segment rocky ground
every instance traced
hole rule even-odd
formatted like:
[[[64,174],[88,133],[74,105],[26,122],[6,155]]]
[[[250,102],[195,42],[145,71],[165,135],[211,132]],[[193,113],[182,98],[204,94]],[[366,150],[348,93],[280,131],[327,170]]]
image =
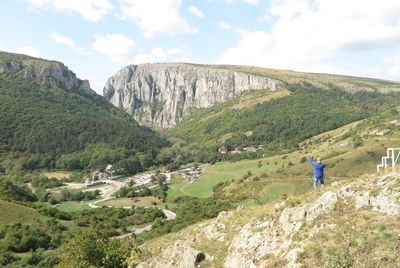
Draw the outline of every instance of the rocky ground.
[[[321,191],[299,196],[293,196],[284,201],[272,203],[264,206],[248,207],[238,207],[235,211],[223,212],[216,218],[190,227],[178,233],[169,235],[147,242],[141,246],[143,259],[138,267],[258,267],[400,267],[400,173],[395,173],[335,183]]]

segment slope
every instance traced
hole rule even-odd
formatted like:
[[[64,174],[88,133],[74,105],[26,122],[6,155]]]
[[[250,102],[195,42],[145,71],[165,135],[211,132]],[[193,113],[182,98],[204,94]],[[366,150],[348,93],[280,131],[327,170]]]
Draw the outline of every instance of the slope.
[[[192,142],[199,142],[204,145],[213,146],[226,145],[230,151],[239,147],[243,147],[264,145],[263,154],[278,152],[283,149],[295,149],[298,143],[313,136],[371,116],[394,107],[400,98],[400,93],[381,93],[374,91],[357,91],[352,93],[335,86],[324,88],[318,87],[310,83],[288,84],[285,93],[264,93],[260,91],[252,91],[224,103],[216,105],[210,108],[195,110],[173,129],[169,131],[173,135]]]
[[[89,144],[103,143],[113,146],[118,146],[145,152],[151,148],[157,149],[166,144],[158,135],[149,129],[140,126],[125,113],[115,108],[91,90],[85,82],[80,80],[61,63],[32,58],[28,56],[5,53],[0,53],[0,151],[16,151],[40,153],[47,153],[55,155],[83,150]]]
[[[381,113],[368,119],[355,122],[334,130],[325,132],[306,140],[298,145],[298,149],[291,151],[282,151],[275,155],[238,161],[223,161],[213,164],[202,165],[202,175],[199,180],[188,182],[184,180],[176,180],[170,187],[169,196],[174,197],[187,195],[199,197],[207,197],[212,196],[232,202],[240,202],[252,200],[264,200],[266,195],[269,201],[281,198],[282,194],[302,194],[311,190],[312,167],[308,164],[308,159],[311,154],[321,156],[327,167],[325,176],[327,183],[374,173],[382,155],[386,154],[386,148],[395,146],[400,143],[400,124],[398,120],[398,112],[392,111]]]
[[[363,176],[350,182],[344,181],[328,187],[321,192],[314,192],[261,206],[238,207],[235,211],[221,212],[217,218],[194,225],[179,232],[170,234],[147,242],[141,246],[142,254],[142,261],[137,267],[192,267],[298,267],[302,265],[310,267],[397,267],[400,260],[398,233],[400,231],[398,221],[400,214],[400,173],[392,173],[387,175],[371,176]]]
[[[25,206],[1,200],[0,199],[0,209],[1,213],[0,222],[0,228],[8,224],[24,223],[25,224],[34,224],[43,223],[52,218],[44,216],[38,212],[34,208],[30,208]]]

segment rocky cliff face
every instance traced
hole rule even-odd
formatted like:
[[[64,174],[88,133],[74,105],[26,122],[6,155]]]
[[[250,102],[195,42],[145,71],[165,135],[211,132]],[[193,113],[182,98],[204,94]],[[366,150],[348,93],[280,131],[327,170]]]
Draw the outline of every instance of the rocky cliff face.
[[[184,116],[188,114],[191,108],[206,108],[218,103],[226,101],[246,91],[253,89],[260,89],[268,91],[278,90],[281,86],[281,82],[266,77],[197,65],[183,64],[146,64],[142,65],[131,65],[122,69],[108,80],[103,90],[103,95],[114,105],[125,110],[135,118],[139,123],[149,126],[157,126],[165,128],[171,128],[181,121]]]
[[[400,248],[399,236],[400,228],[398,221],[400,217],[400,173],[390,173],[385,175],[361,179],[351,183],[335,182],[321,193],[313,193],[263,206],[246,208],[238,207],[236,211],[223,212],[216,218],[190,227],[178,233],[147,242],[140,247],[148,258],[141,261],[139,267],[223,267],[229,268],[256,267],[284,267],[288,268],[309,267],[344,267],[350,263],[350,267],[362,267],[367,263],[367,267],[398,267]],[[165,249],[177,248],[177,245],[184,245],[183,249],[170,254]],[[204,257],[198,265],[200,255]]]
[[[51,87],[55,87],[67,90],[76,90],[86,94],[96,94],[90,87],[88,80],[82,80],[76,77],[75,73],[71,71],[63,64],[59,62],[42,60],[29,57],[23,58],[21,57],[17,60],[4,60],[1,56],[6,55],[11,55],[8,53],[0,53],[0,75],[4,73],[11,74],[17,74],[35,82],[45,84]]]

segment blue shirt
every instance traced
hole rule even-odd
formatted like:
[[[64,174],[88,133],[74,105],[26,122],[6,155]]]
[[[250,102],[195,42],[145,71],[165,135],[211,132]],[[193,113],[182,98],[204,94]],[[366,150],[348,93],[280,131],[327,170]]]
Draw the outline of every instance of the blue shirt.
[[[320,179],[318,178],[323,178],[324,174],[324,172],[325,164],[324,164],[320,162],[316,162],[312,160],[314,160],[313,157],[310,157],[310,163],[314,168],[314,177]]]

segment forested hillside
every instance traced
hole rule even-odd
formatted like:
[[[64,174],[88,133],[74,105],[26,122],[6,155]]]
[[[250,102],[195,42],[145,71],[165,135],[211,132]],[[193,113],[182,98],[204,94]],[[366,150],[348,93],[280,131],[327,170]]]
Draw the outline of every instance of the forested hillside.
[[[112,164],[136,155],[138,153],[147,154],[149,159],[155,156],[160,148],[167,145],[167,141],[148,128],[141,126],[124,112],[116,108],[92,91],[87,81],[79,79],[61,63],[39,59],[21,55],[1,52],[0,57],[0,154],[0,168],[4,159],[25,159],[22,164],[23,169],[55,168],[55,163],[61,156],[75,154],[82,152],[90,145],[101,144],[100,148],[105,149],[95,153],[108,155],[102,157],[101,167],[111,160],[111,152],[117,148],[121,152]],[[81,168],[86,167],[78,161],[74,168]],[[0,170],[12,165],[9,160]],[[63,162],[62,166],[72,164]],[[24,153],[18,156],[14,153]]]
[[[104,101],[87,98],[76,93],[33,83],[25,79],[12,75],[0,75],[0,129],[0,142],[2,150],[25,151],[41,153],[51,152],[57,154],[82,150],[89,144],[98,143],[105,143],[116,146],[122,146],[130,149],[134,148],[140,151],[161,146],[163,142],[156,134],[149,129],[140,126],[125,114]]]
[[[333,86],[329,89],[323,89],[307,83],[300,84],[288,84],[287,88],[290,93],[261,103],[257,102],[260,92],[256,91],[222,104],[206,109],[194,110],[189,117],[171,131],[172,134],[191,142],[199,142],[210,145],[225,145],[231,150],[238,147],[255,146],[263,145],[268,151],[276,151],[280,149],[295,149],[299,142],[318,134],[370,116],[380,111],[388,110],[395,106],[400,99],[400,93],[384,93],[365,91],[358,91],[353,93],[339,89]],[[241,105],[246,98],[251,100],[245,105]],[[252,100],[251,94],[255,95]]]

